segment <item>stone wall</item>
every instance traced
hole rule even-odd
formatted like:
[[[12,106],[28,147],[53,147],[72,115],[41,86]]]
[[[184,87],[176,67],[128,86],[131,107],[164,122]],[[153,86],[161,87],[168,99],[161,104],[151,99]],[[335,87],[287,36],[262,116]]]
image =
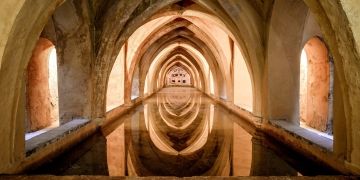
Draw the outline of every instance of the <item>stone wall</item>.
[[[60,124],[63,124],[70,121],[75,118],[83,117],[90,118],[91,96],[92,91],[91,86],[91,67],[93,55],[92,28],[90,22],[92,21],[90,15],[88,2],[84,1],[78,1],[70,0],[63,4],[54,12],[53,19],[56,35],[56,47],[58,51],[58,62],[59,103]]]

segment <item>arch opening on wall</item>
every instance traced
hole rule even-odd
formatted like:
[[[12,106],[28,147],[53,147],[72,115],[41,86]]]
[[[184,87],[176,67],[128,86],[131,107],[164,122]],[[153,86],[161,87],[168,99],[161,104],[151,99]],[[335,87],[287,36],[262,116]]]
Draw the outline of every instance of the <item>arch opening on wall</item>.
[[[57,59],[56,49],[52,42],[45,38],[39,38],[27,67],[26,80],[26,107],[25,132],[26,130],[25,138],[26,140],[54,128],[59,126],[59,112],[58,89]]]
[[[301,54],[300,67],[300,79],[299,98],[300,126],[307,128],[312,129],[332,135],[333,114],[332,110],[333,102],[333,83],[334,69],[331,55],[326,45],[320,37],[311,37],[305,44]]]
[[[334,104],[342,101],[340,96],[335,96],[335,89],[339,94],[339,79],[336,79],[336,67],[332,55],[332,50],[336,55],[336,49],[330,49],[328,46],[329,37],[325,36],[327,32],[324,32],[317,19],[307,4],[300,0],[294,2],[279,0],[274,3],[269,30],[269,44],[273,44],[268,49],[268,62],[267,69],[269,86],[268,95],[268,111],[269,121],[317,145],[330,151],[334,151],[336,144],[340,143],[338,139],[346,136],[346,132],[340,130],[341,128],[333,128],[333,123],[341,127],[342,119],[336,119],[336,113],[341,113],[342,104],[337,111]]]
[[[77,13],[77,10],[82,9],[81,5],[86,5],[87,2],[78,2],[74,0],[68,0],[57,7],[52,13],[51,17],[47,18],[37,38],[37,42],[33,48],[31,57],[25,61],[25,67],[27,67],[24,78],[25,86],[24,90],[25,94],[24,111],[26,115],[25,120],[25,143],[25,154],[28,155],[34,152],[34,149],[40,142],[45,143],[52,141],[57,141],[59,137],[49,136],[51,130],[56,129],[57,133],[64,135],[79,127],[89,123],[91,103],[91,59],[93,58],[90,31],[88,22],[90,17],[84,14]],[[67,14],[65,19],[63,14]],[[40,135],[41,137],[33,138]],[[78,24],[86,24],[81,26]]]

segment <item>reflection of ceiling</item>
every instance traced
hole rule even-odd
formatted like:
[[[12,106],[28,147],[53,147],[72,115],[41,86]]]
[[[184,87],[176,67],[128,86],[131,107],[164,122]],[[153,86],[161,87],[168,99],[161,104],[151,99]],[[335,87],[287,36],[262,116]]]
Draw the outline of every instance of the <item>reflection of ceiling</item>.
[[[144,105],[144,114],[143,119],[139,119],[139,124],[130,129],[134,129],[132,136],[132,143],[129,145],[127,166],[133,175],[176,175],[181,176],[202,172],[201,174],[218,175],[230,163],[229,158],[231,137],[225,137],[231,134],[229,131],[222,131],[227,128],[221,128],[223,121],[217,117],[218,121],[213,120],[216,114],[213,104],[205,103],[202,100],[201,93],[197,92],[190,93],[185,90],[169,94],[163,93],[159,93],[156,98],[157,102],[149,101]],[[136,127],[144,128],[136,131]]]
[[[145,113],[149,116],[145,116],[146,126],[151,138],[157,148],[163,151],[174,155],[191,153],[202,147],[206,141],[212,125],[210,123],[210,116],[199,111],[211,112],[210,111],[208,106],[201,105],[201,98],[199,94],[190,96],[186,93],[179,94],[175,95],[158,97],[159,102],[165,102],[152,105],[146,105],[144,111],[149,111],[153,114]],[[176,146],[180,140],[184,144]],[[180,139],[175,136],[182,134]]]

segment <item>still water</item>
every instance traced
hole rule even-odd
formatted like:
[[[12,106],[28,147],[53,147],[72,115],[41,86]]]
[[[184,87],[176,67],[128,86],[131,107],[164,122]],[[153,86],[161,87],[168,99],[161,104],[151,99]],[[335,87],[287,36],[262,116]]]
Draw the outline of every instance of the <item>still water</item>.
[[[290,149],[286,146],[254,129],[241,119],[219,105],[202,93],[192,88],[165,88],[113,123],[104,127],[97,133],[58,157],[50,160],[47,164],[32,170],[30,174],[81,175],[139,176],[244,176],[255,175],[259,176],[288,175],[296,176],[301,175],[337,174],[323,165],[315,163]]]

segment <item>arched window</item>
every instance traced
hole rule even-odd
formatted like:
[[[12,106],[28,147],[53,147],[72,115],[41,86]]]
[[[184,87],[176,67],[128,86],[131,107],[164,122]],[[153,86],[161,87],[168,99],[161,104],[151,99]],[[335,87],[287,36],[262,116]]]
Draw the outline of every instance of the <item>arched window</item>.
[[[59,126],[59,114],[58,95],[57,58],[55,46],[49,40],[44,38],[40,38],[37,43],[27,67],[26,82],[26,105],[27,117],[25,122],[26,124],[26,140],[38,134],[39,133],[35,133],[29,134],[31,132],[35,132],[41,130],[45,128],[55,127]]]
[[[332,103],[333,71],[333,67],[329,53],[329,52],[324,42],[319,37],[314,37],[307,41],[302,51],[300,66],[300,96],[299,100],[300,110],[300,121],[303,126],[312,128],[322,132],[327,132],[332,134]]]

